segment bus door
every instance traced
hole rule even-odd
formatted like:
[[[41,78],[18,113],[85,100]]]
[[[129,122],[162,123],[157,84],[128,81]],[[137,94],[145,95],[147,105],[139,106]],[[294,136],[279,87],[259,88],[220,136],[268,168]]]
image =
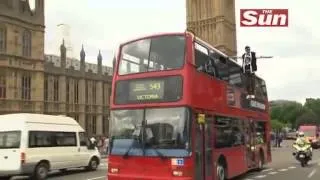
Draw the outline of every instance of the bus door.
[[[245,121],[246,136],[245,140],[246,148],[246,152],[247,162],[248,168],[251,168],[255,166],[255,159],[256,161],[255,154],[256,144],[255,137],[256,139],[255,126],[254,121],[250,120],[251,121]]]
[[[213,125],[212,116],[205,117],[205,115],[203,114],[197,114],[197,119],[198,119],[195,124],[195,172],[196,170],[195,180],[209,180],[213,179],[213,154],[212,156],[213,150],[212,131]],[[199,120],[199,116],[201,120]]]

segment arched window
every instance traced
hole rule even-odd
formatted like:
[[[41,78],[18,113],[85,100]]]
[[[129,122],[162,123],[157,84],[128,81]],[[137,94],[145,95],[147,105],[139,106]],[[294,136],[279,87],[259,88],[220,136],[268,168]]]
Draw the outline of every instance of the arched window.
[[[22,51],[22,55],[25,56],[31,56],[31,44],[32,46],[31,37],[31,32],[27,30],[26,29],[23,33]]]
[[[6,52],[6,36],[7,32],[6,34],[6,29],[5,25],[0,24],[0,52]]]

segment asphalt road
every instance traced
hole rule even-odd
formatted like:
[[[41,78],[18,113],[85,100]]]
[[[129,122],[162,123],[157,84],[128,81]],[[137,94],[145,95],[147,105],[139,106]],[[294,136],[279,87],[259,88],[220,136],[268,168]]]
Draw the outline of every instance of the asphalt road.
[[[256,179],[265,180],[320,180],[320,150],[313,150],[313,159],[307,167],[302,168],[298,161],[296,161],[292,155],[292,146],[293,141],[285,141],[284,147],[278,148],[273,149],[272,154],[272,163],[268,164],[265,169],[260,172],[250,172],[243,176],[236,178],[236,180],[258,180]]]
[[[62,173],[58,171],[51,172],[49,178],[48,176],[48,180],[106,180],[107,166],[107,165],[106,161],[103,161],[100,165],[98,169],[95,171],[85,171],[83,168],[67,170],[69,171]],[[9,180],[26,180],[29,178],[27,177],[14,177]]]
[[[235,178],[234,180],[320,180],[320,150],[313,150],[313,161],[311,161],[307,167],[302,168],[298,162],[293,158],[292,153],[292,146],[293,141],[286,141],[282,148],[274,148],[272,152],[272,163],[268,164],[265,169],[260,172],[253,171],[246,174],[240,177]],[[102,163],[98,170],[93,172],[89,172],[81,170],[71,170],[66,173],[53,172],[47,180],[106,180],[106,175],[107,167],[106,163]]]

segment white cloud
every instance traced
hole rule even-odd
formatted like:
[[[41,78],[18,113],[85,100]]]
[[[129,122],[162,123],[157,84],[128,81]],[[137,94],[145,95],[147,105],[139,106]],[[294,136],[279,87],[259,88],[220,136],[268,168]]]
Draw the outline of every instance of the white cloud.
[[[318,22],[320,1],[316,0],[300,1],[302,0],[261,0],[257,1],[247,0],[236,0],[236,6],[238,52],[241,53],[244,46],[248,44],[256,51],[258,55],[273,55],[274,59],[259,60],[258,65],[258,74],[266,80],[270,99],[288,99],[301,101],[306,97],[312,97],[319,96],[318,91],[320,84],[316,83],[320,78],[320,74],[317,70],[320,65],[320,57],[318,48],[320,47],[320,26]],[[105,59],[104,63],[111,66],[114,49],[122,42],[139,36],[157,32],[172,31],[185,31],[185,0],[138,0],[134,1],[130,0],[94,0],[94,4],[92,0],[51,0],[46,2],[46,51],[52,53],[57,53],[60,41],[57,36],[56,24],[65,23],[71,26],[71,38],[74,49],[74,56],[78,56],[82,43],[85,47],[88,61],[96,62],[96,57],[99,49],[101,49]],[[239,26],[239,13],[241,8],[251,9],[262,8],[282,8],[289,9],[289,28],[245,28]]]

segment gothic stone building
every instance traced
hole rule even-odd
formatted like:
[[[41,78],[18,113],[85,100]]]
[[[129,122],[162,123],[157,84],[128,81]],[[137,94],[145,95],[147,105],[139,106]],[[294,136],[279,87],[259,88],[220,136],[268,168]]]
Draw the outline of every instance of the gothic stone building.
[[[17,0],[1,0],[0,3],[0,114],[24,112],[54,114],[63,114],[71,116],[78,120],[81,125],[91,134],[106,134],[108,127],[108,101],[110,92],[111,72],[110,68],[103,67],[101,54],[97,65],[85,63],[85,53],[82,51],[81,61],[71,60],[67,59],[64,45],[61,46],[61,58],[44,54],[44,35],[45,31],[44,12],[44,0],[35,0],[35,9],[32,11],[27,1]]]
[[[65,114],[77,120],[86,130],[89,134],[100,135],[106,135],[108,131],[109,109],[109,99],[111,92],[112,71],[111,67],[102,66],[102,57],[100,51],[97,58],[97,64],[85,63],[85,52],[83,48],[80,53],[80,60],[70,58],[66,58],[66,48],[63,43],[60,48],[61,54],[60,56],[50,55],[45,55],[44,76],[44,113],[49,114]]]

